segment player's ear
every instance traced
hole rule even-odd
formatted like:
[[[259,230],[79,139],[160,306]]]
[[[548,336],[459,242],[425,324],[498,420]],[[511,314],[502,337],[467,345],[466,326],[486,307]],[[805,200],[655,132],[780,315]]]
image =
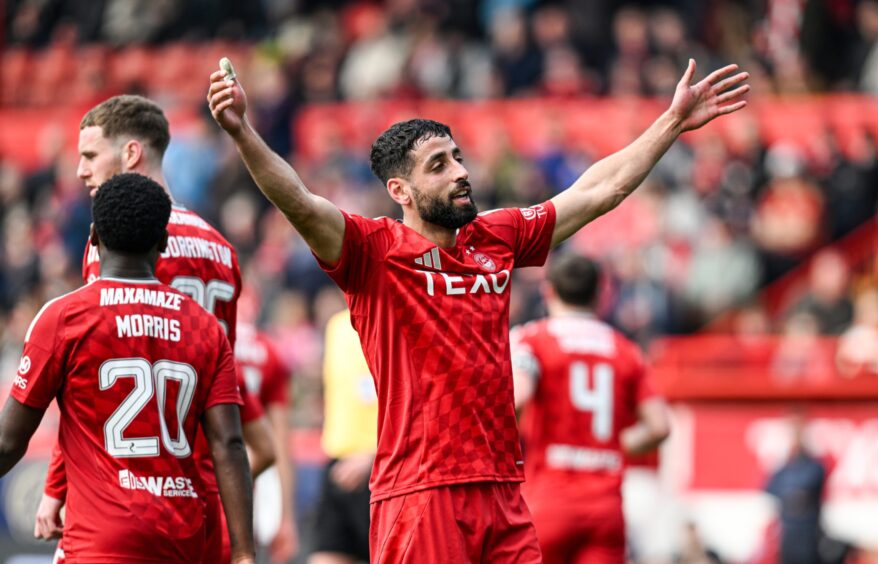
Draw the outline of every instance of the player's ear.
[[[92,222],[89,229],[89,241],[90,245],[94,246],[98,246],[99,242],[98,234],[95,229],[94,223]]]
[[[136,139],[129,139],[124,145],[122,151],[122,158],[124,166],[124,171],[133,171],[140,164],[141,164],[144,158],[144,148],[141,142]]]
[[[411,203],[412,199],[408,182],[403,179],[398,177],[388,179],[386,186],[388,193],[393,200],[401,206],[405,206]]]
[[[157,249],[160,254],[166,251],[169,235],[167,229],[164,229],[157,246]]]

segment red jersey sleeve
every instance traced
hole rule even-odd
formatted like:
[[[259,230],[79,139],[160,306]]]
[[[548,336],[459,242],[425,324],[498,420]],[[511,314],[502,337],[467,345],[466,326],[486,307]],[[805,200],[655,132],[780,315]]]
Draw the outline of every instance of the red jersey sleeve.
[[[17,374],[14,380],[11,395],[22,404],[39,409],[46,409],[59,391],[64,379],[64,373],[62,362],[63,355],[58,350],[58,342],[64,331],[61,321],[65,307],[54,300],[47,303],[37,314],[26,333],[24,347]]]
[[[205,410],[218,404],[231,403],[239,405],[243,404],[238,384],[238,373],[231,348],[226,338],[218,339],[221,343],[221,349],[218,356],[216,368],[205,406]],[[221,328],[217,325],[217,330],[221,332]]]
[[[51,455],[44,489],[44,493],[50,497],[63,501],[66,499],[67,488],[66,473],[63,456],[61,451],[60,444],[56,439]]]
[[[514,371],[519,371],[527,374],[535,380],[539,378],[540,372],[540,364],[535,352],[535,344],[532,332],[528,331],[526,326],[519,326],[512,329],[510,333],[510,343],[512,366]]]
[[[550,200],[528,208],[507,208],[491,211],[480,215],[480,219],[502,238],[512,243],[516,268],[543,265],[551,248],[551,242],[555,224],[555,209]]]
[[[383,261],[389,245],[389,239],[387,230],[383,228],[383,222],[392,220],[386,218],[378,219],[369,219],[342,211],[345,221],[345,230],[343,238],[342,252],[337,264],[333,266],[326,263],[315,256],[320,266],[343,291],[349,292],[357,285],[361,285],[366,278],[368,269],[374,260]]]
[[[243,402],[240,413],[242,424],[245,424],[260,418],[264,414],[261,406],[258,400],[246,387],[243,372],[240,366],[236,364],[236,375],[237,383]]]
[[[267,354],[260,393],[260,399],[263,405],[268,406],[275,405],[284,406],[288,405],[289,372],[272,344],[267,339],[263,339]]]
[[[632,359],[633,367],[634,395],[637,405],[642,403],[659,395],[652,378],[651,372],[641,353],[635,345],[631,344],[630,347],[632,351],[631,355]]]

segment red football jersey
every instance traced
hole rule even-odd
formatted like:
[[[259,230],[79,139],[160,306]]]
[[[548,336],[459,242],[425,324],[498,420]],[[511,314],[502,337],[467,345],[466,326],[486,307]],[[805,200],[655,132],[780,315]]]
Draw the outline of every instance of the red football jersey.
[[[174,205],[168,223],[169,240],[166,251],[160,255],[156,265],[156,276],[161,282],[169,285],[189,296],[218,318],[233,348],[235,343],[237,314],[237,302],[241,292],[241,275],[236,252],[230,243],[214,228],[195,213],[183,207]],[[46,494],[57,499],[63,499],[65,494],[63,463],[56,448],[50,461],[45,490]],[[218,493],[212,461],[205,437],[201,436],[197,439],[196,454],[202,469],[204,487],[208,493]],[[100,265],[97,247],[87,243],[83,258],[82,273],[84,282],[89,283],[100,278]],[[244,403],[241,410],[242,422],[247,422],[256,419],[262,415],[255,399],[248,397],[243,387]]]
[[[592,316],[571,314],[535,321],[513,329],[511,336],[513,365],[537,379],[534,394],[522,413],[521,428],[525,446],[525,469],[528,490],[536,489],[536,485],[547,480],[558,487],[568,487],[598,501],[603,494],[619,496],[625,459],[619,443],[620,431],[636,422],[638,404],[654,396],[655,392],[637,346],[610,326]],[[553,491],[550,486],[540,491]]]
[[[532,208],[496,210],[484,213],[458,231],[456,246],[443,250],[402,223],[387,218],[371,219],[345,214],[345,234],[341,258],[334,268],[322,265],[345,294],[379,396],[378,445],[370,486],[375,501],[435,486],[481,481],[522,481],[522,459],[514,408],[508,335],[510,283],[513,268],[544,264],[550,247],[555,217],[554,205],[549,202]]]
[[[26,405],[43,410],[57,397],[61,414],[59,441],[69,481],[63,543],[67,562],[148,561],[197,561],[204,548],[204,500],[196,487],[200,473],[192,449],[203,411],[219,403],[240,403],[232,351],[218,321],[192,300],[158,281],[103,279],[47,303],[34,320],[25,338],[25,347],[11,396]]]
[[[257,397],[262,407],[266,408],[273,405],[286,406],[288,400],[289,372],[282,361],[274,346],[265,334],[249,323],[239,323],[237,330],[237,340],[235,346],[235,358],[242,373],[247,391]]]

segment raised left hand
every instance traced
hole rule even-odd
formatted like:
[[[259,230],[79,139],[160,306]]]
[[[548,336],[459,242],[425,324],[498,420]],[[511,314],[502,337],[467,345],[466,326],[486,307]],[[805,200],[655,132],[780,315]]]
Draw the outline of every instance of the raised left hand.
[[[729,114],[746,107],[747,101],[739,99],[750,90],[750,85],[741,83],[749,79],[749,73],[743,72],[732,75],[739,67],[733,64],[716,70],[694,85],[691,82],[696,70],[696,62],[690,58],[688,67],[677,86],[669,112],[679,120],[683,131],[687,131],[699,128],[719,116]]]

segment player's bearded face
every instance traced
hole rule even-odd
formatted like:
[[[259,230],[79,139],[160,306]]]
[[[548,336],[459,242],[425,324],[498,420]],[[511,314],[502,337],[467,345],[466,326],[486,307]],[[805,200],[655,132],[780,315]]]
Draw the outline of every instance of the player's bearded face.
[[[473,221],[478,216],[478,210],[470,195],[471,188],[468,181],[462,180],[448,193],[437,195],[430,195],[426,194],[414,186],[412,188],[415,206],[422,220],[449,229],[457,229]],[[467,201],[457,204],[456,200],[462,200],[465,194]]]

